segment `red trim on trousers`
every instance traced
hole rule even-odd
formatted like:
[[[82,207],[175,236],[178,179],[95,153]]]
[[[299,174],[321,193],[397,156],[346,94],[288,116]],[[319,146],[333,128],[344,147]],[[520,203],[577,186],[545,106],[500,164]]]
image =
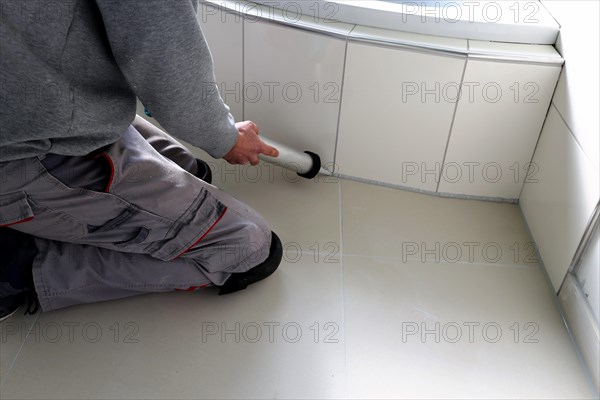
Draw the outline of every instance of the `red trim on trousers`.
[[[174,258],[178,258],[180,257],[184,254],[189,251],[208,235],[208,234],[216,225],[223,217],[227,211],[226,207],[219,217],[208,229],[202,236],[184,251],[181,253],[176,257]]]
[[[203,284],[205,285],[195,286],[190,286],[189,288],[185,289],[174,289],[177,291],[193,292],[198,290],[206,288],[212,286],[211,284]]]
[[[112,184],[114,177],[115,171],[114,164],[112,160],[108,154],[104,153],[100,153],[92,157],[93,159],[97,159],[97,158],[101,157],[107,160],[109,164],[111,170],[109,182],[108,182],[106,187],[105,192],[108,193]]]
[[[22,223],[27,222],[33,219],[35,217],[31,216],[33,217],[30,217],[14,222],[4,225],[0,225],[0,227],[7,227],[18,224]]]

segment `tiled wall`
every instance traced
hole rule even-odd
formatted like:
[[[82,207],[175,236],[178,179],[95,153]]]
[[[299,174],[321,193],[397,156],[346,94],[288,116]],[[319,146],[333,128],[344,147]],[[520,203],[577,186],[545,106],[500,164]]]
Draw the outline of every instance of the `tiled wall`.
[[[598,132],[598,28],[593,19],[598,7],[596,3],[582,2],[579,6],[591,8],[587,13],[573,12],[572,2],[549,2],[550,12],[565,18],[557,47],[567,60],[562,74],[560,65],[470,58],[459,54],[468,50],[480,53],[503,51],[514,54],[531,52],[550,57],[557,54],[551,46],[532,46],[483,42],[434,37],[333,23],[337,35],[328,35],[252,18],[245,20],[238,15],[214,7],[199,17],[214,57],[217,80],[222,82],[222,94],[237,120],[250,119],[258,122],[262,134],[299,149],[318,152],[326,163],[335,161],[336,171],[346,176],[430,192],[496,199],[518,199],[554,286],[558,291],[598,196],[599,137]],[[398,40],[414,45],[460,50],[452,54],[441,52],[421,52],[411,48],[369,43],[357,39],[377,36],[390,43]],[[589,16],[589,23],[579,23],[583,14]]]
[[[520,203],[527,222],[539,247],[540,253],[555,289],[559,289],[587,223],[599,198],[599,131],[598,118],[599,96],[599,33],[597,21],[599,7],[597,2],[548,1],[543,3],[561,24],[561,32],[556,46],[566,60],[533,160],[539,172],[537,181],[524,184]]]
[[[336,35],[306,31],[267,20],[245,19],[221,10],[199,16],[214,56],[217,78],[222,83],[222,95],[232,107],[236,118],[256,121],[264,135],[300,150],[308,150],[318,153],[329,168],[345,176],[434,193],[517,201],[519,196],[561,66],[526,63],[467,59],[468,40],[440,38],[335,23]],[[457,52],[422,52],[417,49],[349,40],[345,37],[381,36],[384,40],[461,50]],[[518,45],[512,45],[510,51],[523,51]]]
[[[199,13],[199,19],[204,34],[208,41],[213,58],[214,66],[219,84],[221,94],[236,120],[243,121],[243,63],[243,22],[240,16],[232,13],[216,12],[214,8],[209,11],[203,3]]]
[[[543,1],[543,5],[551,12],[561,25],[561,31],[556,45],[557,49],[566,60],[564,70],[560,77],[554,98],[552,100],[565,122],[593,165],[597,169],[600,164],[600,122],[598,116],[600,105],[599,90],[600,86],[599,63],[600,31],[598,23],[598,16],[600,12],[598,2],[593,2],[585,1]]]
[[[436,192],[440,171],[456,104],[432,93],[424,98],[423,90],[446,87],[457,91],[466,61],[464,57],[449,57],[392,48],[386,48],[369,44],[349,43],[348,48],[336,162],[342,174],[402,186]]]
[[[598,374],[600,338],[598,332],[600,284],[598,276],[600,266],[599,237],[597,232],[592,238],[589,249],[583,258],[578,270],[568,273],[569,268],[600,195],[600,141],[598,111],[600,104],[600,92],[599,83],[600,33],[598,25],[599,3],[586,1],[543,1],[542,3],[560,23],[561,29],[556,47],[566,61],[533,159],[539,171],[539,180],[524,185],[520,204],[554,288],[558,293],[567,323],[597,390],[600,390],[600,379]]]
[[[262,22],[246,22],[244,41],[244,84],[246,88],[244,110],[244,117],[257,123],[264,135],[298,149],[311,151],[320,155],[323,163],[333,163],[340,103],[344,62],[345,44],[343,40],[323,36],[319,34]],[[275,51],[275,49],[288,49],[291,51]]]
[[[560,68],[556,66],[545,66],[521,63],[514,63],[483,60],[469,60],[464,76],[463,87],[463,95],[458,104],[445,161],[446,171],[440,182],[439,191],[456,194],[517,199],[520,194],[558,76]],[[462,175],[453,175],[454,170],[462,171]],[[465,166],[473,165],[472,174]],[[466,90],[472,87],[471,94]]]
[[[520,204],[551,280],[554,288],[558,291],[577,247],[580,241],[589,218],[598,199],[597,173],[565,123],[554,105],[552,105],[548,114],[533,161],[538,171],[534,181],[525,184]]]

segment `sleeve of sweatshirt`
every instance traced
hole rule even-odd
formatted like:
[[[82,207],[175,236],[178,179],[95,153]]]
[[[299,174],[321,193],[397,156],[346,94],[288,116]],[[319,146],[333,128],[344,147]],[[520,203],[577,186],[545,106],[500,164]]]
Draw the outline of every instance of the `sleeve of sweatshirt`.
[[[172,135],[203,149],[216,158],[221,158],[235,145],[238,135],[234,119],[220,95],[214,74],[212,57],[199,25],[193,0],[96,0],[101,14],[113,54],[122,72],[143,104],[153,113],[153,117]]]

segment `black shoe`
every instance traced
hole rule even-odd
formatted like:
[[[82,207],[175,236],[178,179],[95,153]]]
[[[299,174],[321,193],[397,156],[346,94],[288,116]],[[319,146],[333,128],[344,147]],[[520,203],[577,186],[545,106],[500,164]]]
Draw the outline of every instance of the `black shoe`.
[[[207,163],[202,160],[196,158],[198,171],[197,170],[196,177],[210,184],[212,184],[212,173],[210,167]]]
[[[272,239],[270,249],[270,253],[268,257],[264,262],[244,273],[234,273],[220,288],[219,295],[223,295],[232,293],[246,289],[248,285],[255,283],[264,279],[271,275],[278,267],[282,259],[283,251],[282,243],[276,234],[272,231]]]
[[[4,249],[0,254],[0,321],[4,320],[15,313],[23,304],[28,303],[24,314],[35,314],[39,307],[33,281],[32,266],[33,261],[38,252],[33,237],[8,228],[0,228],[0,248]]]
[[[0,298],[0,322],[10,317],[16,313],[26,301],[24,294],[20,293],[21,294],[6,296]]]
[[[17,294],[3,297],[0,298],[0,322],[12,316],[26,303],[27,304],[24,315],[37,313],[39,308],[39,304],[35,290],[31,291],[23,292]]]
[[[35,290],[27,290],[27,291],[18,293],[18,294],[0,297],[0,322],[14,315],[23,305],[27,303],[23,316],[29,314],[33,315],[37,313],[39,309],[39,302]]]

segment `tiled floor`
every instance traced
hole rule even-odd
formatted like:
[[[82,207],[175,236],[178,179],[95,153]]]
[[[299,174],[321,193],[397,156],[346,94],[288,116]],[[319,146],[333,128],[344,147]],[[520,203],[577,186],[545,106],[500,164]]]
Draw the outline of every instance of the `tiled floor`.
[[[10,319],[1,324],[0,398],[7,398],[368,398],[589,398],[594,397],[556,306],[547,280],[531,252],[530,241],[516,205],[437,198],[336,179],[305,181],[270,166],[236,168],[215,164],[215,182],[263,213],[285,244],[285,260],[274,276],[235,295],[220,297],[211,289],[195,293],[156,294]]]

